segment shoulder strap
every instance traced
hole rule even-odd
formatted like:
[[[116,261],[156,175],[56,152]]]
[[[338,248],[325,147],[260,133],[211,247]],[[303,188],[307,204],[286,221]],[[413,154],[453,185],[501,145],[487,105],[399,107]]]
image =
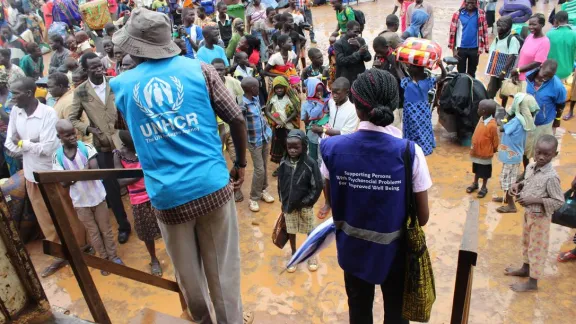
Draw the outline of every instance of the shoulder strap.
[[[63,162],[63,147],[61,144],[58,149],[56,151],[56,159],[58,163],[61,167],[64,167]]]
[[[409,218],[409,222],[410,226],[414,227],[417,221],[416,214],[416,206],[415,197],[413,192],[412,175],[413,171],[412,169],[414,154],[414,144],[410,140],[406,140],[406,146],[403,155],[404,166],[405,172],[405,187],[406,199],[405,203],[406,207],[406,213]]]
[[[79,151],[87,158],[88,158],[88,150],[86,146],[82,141],[79,141],[77,142]]]

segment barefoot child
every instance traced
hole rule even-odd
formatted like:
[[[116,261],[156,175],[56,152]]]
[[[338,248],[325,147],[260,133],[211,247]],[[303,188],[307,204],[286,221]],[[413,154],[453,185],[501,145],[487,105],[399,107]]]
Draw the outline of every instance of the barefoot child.
[[[441,69],[442,74],[439,80],[434,77],[428,75],[422,66],[408,65],[408,77],[400,67],[397,63],[396,68],[397,74],[401,80],[401,87],[404,91],[403,131],[404,138],[416,142],[423,150],[426,156],[432,154],[436,144],[432,127],[432,111],[428,96],[429,90],[435,87],[437,81],[441,81],[447,76],[443,65],[439,59],[438,64]]]
[[[151,274],[161,277],[162,273],[160,262],[156,256],[155,249],[155,239],[162,237],[159,229],[156,218],[153,212],[150,200],[147,193],[143,178],[130,178],[128,179],[118,179],[119,186],[127,186],[133,213],[135,230],[139,239],[144,242],[151,259],[150,265],[151,269]],[[131,137],[129,131],[125,130],[119,130],[119,137],[123,144],[122,148],[114,151],[114,165],[116,169],[132,169],[141,168],[141,166]]]
[[[314,221],[313,206],[317,201],[323,188],[322,177],[318,166],[316,162],[306,154],[307,146],[307,139],[306,134],[302,131],[297,129],[290,131],[286,140],[287,144],[287,153],[283,158],[280,165],[278,176],[278,192],[282,205],[282,209],[286,222],[286,228],[288,233],[292,255],[294,255],[296,248],[296,233],[308,234],[314,229]],[[315,257],[308,260],[308,269],[311,271],[317,271],[318,267]],[[292,273],[296,271],[296,266],[287,268],[287,272]]]
[[[555,137],[551,135],[543,135],[538,138],[535,147],[535,162],[530,163],[527,168],[524,180],[513,185],[511,189],[512,195],[517,196],[517,200],[525,209],[523,228],[522,246],[523,266],[518,269],[507,268],[505,274],[510,276],[529,277],[529,281],[511,285],[512,290],[518,292],[537,290],[537,282],[543,274],[546,259],[548,254],[549,234],[552,214],[564,204],[564,196],[560,184],[560,180],[551,163],[552,159],[557,156],[558,143]]]
[[[499,207],[495,210],[499,213],[516,213],[517,209],[510,191],[511,185],[516,183],[522,161],[526,139],[526,132],[535,129],[533,116],[540,110],[534,97],[525,93],[517,93],[514,97],[513,105],[506,110],[508,118],[503,120],[504,124],[501,128],[503,134],[499,148],[498,158],[503,164],[500,180],[501,187],[504,192],[504,197],[499,197],[493,198],[493,202],[506,203],[507,205]]]
[[[70,196],[79,219],[84,224],[92,245],[101,258],[110,260],[118,264],[124,264],[117,255],[117,248],[109,218],[108,208],[106,202],[106,192],[101,181],[93,180],[87,181],[61,183],[65,187],[70,186]],[[76,131],[71,122],[66,119],[60,119],[55,126],[62,145],[53,155],[53,170],[70,170],[74,171],[88,169],[98,169],[98,164],[96,158],[97,153],[94,147],[77,140]],[[102,269],[101,274],[105,276],[110,274]]]
[[[492,159],[494,155],[498,150],[499,140],[496,121],[494,117],[497,105],[495,101],[491,99],[486,99],[479,102],[478,113],[481,117],[477,125],[474,133],[472,137],[472,144],[470,153],[471,159],[473,163],[472,170],[475,176],[473,184],[466,189],[467,194],[476,191],[479,187],[479,179],[483,180],[482,186],[477,196],[479,198],[484,198],[488,192],[487,183],[492,174]]]

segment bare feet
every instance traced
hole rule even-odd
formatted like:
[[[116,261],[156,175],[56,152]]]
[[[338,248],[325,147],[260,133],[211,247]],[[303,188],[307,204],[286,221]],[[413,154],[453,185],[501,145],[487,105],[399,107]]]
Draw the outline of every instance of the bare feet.
[[[534,291],[538,289],[537,284],[537,280],[530,278],[530,280],[526,282],[522,283],[517,283],[510,285],[511,290],[515,291],[516,292],[523,292]]]
[[[525,267],[524,267],[517,269],[515,269],[510,267],[505,269],[505,275],[512,276],[525,277],[529,277],[529,269]]]

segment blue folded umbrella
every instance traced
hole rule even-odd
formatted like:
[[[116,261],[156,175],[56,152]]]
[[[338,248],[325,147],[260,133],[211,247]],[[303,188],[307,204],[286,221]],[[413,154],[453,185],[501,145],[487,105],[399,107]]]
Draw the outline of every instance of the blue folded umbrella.
[[[335,238],[335,233],[336,229],[332,217],[315,228],[304,242],[292,257],[286,267],[287,268],[297,265],[306,261],[317,254],[333,242]]]

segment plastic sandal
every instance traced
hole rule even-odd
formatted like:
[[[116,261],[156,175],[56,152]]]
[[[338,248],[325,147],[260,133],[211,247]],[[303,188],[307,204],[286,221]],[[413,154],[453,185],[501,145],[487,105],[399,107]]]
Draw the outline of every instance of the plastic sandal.
[[[566,262],[576,260],[576,255],[571,252],[573,251],[570,251],[562,253],[557,257],[557,261],[560,262]]]
[[[471,193],[479,189],[479,188],[478,184],[472,184],[472,185],[466,188],[466,192],[469,193]]]
[[[486,189],[482,189],[478,192],[477,197],[478,198],[484,198],[488,192],[488,190]]]
[[[149,264],[151,269],[151,274],[162,278],[163,272],[159,261],[156,262],[152,262]]]

